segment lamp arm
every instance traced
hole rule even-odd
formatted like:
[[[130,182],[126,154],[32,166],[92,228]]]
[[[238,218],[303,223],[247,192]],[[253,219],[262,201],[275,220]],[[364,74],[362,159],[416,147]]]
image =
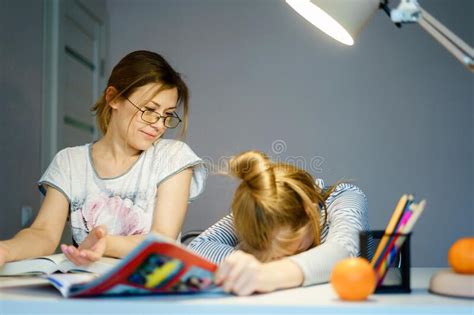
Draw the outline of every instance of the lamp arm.
[[[418,21],[419,25],[434,38],[452,54],[471,71],[474,72],[474,49],[453,33],[437,20],[427,12],[424,9],[420,8],[422,13],[421,17]]]
[[[467,44],[421,7],[416,0],[401,0],[399,6],[394,10],[390,11],[391,20],[395,23],[409,23],[418,22],[419,25],[442,45],[470,70],[474,72],[474,49]]]

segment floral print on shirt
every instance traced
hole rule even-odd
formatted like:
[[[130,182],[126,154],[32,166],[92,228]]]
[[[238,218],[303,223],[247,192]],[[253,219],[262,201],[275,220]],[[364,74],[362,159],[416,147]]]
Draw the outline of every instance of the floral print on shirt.
[[[71,215],[71,223],[74,240],[79,243],[83,241],[90,231],[95,227],[102,225],[106,226],[109,234],[125,236],[130,235],[139,235],[149,232],[151,225],[151,214],[145,213],[144,209],[133,203],[132,199],[126,198],[119,196],[109,196],[103,193],[97,194],[89,194],[83,202],[76,203]]]

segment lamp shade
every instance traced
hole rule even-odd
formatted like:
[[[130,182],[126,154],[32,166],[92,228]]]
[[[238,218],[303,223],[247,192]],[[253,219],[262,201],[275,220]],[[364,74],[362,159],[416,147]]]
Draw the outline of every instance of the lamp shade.
[[[359,33],[366,25],[374,13],[378,10],[380,1],[378,0],[286,0],[287,4],[291,6],[298,13],[315,26],[333,38],[347,45],[353,45],[355,39]]]

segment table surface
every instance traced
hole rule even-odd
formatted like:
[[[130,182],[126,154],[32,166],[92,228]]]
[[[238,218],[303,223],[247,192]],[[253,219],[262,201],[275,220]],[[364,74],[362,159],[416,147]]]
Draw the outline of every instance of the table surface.
[[[259,294],[247,297],[240,297],[224,294],[160,295],[148,296],[64,299],[59,292],[41,278],[0,278],[0,315],[21,313],[38,314],[100,314],[148,313],[159,314],[222,314],[226,313],[239,314],[350,314],[474,314],[474,300],[470,299],[449,297],[432,294],[427,291],[430,278],[439,269],[433,268],[411,268],[411,284],[412,292],[408,294],[373,294],[365,302],[346,302],[339,299],[329,284],[325,284],[279,291],[266,294]]]

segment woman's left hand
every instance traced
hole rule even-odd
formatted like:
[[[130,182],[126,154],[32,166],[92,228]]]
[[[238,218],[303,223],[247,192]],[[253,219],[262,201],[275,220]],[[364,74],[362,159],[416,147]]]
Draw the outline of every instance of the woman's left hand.
[[[73,246],[68,246],[64,244],[61,245],[61,249],[66,257],[75,264],[79,266],[82,265],[87,265],[98,260],[103,257],[106,249],[106,242],[107,230],[105,226],[98,226],[91,230],[89,234],[80,245],[77,249]]]
[[[8,254],[8,247],[7,247],[0,242],[0,268],[7,262]]]
[[[219,267],[216,273],[215,281],[217,285],[222,285],[225,292],[232,293],[240,296],[249,295],[255,292],[270,292],[275,290],[276,288],[272,282],[272,273],[270,265],[259,261],[253,256],[244,252],[239,250],[230,255]]]

